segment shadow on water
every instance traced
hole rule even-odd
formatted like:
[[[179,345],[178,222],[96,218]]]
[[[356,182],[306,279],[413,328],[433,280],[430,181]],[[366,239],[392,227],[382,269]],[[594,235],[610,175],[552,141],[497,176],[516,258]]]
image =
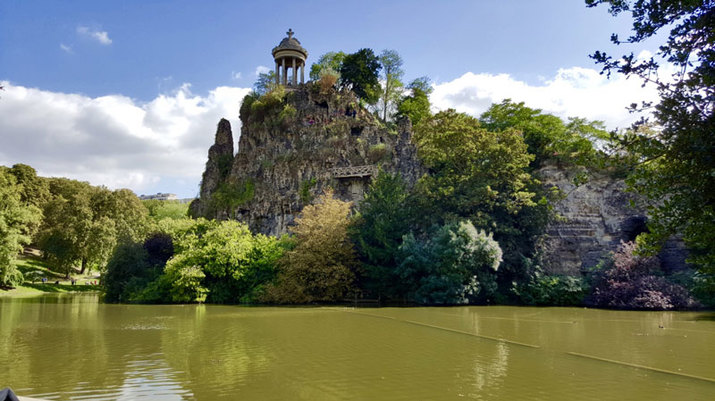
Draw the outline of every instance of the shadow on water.
[[[97,292],[101,289],[97,286],[79,284],[73,285],[69,284],[31,283],[24,283],[23,286],[35,289],[41,291],[51,293],[83,292]]]
[[[706,312],[708,313],[704,313],[696,315],[693,319],[695,321],[715,321],[715,312]]]

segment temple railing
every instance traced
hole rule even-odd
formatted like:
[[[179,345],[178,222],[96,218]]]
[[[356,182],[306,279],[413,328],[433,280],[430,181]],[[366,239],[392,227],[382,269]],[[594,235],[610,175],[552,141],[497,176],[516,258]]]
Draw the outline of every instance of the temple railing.
[[[359,166],[339,167],[331,169],[331,172],[334,178],[338,178],[367,177],[372,176],[377,174],[377,166],[373,165],[363,165]]]

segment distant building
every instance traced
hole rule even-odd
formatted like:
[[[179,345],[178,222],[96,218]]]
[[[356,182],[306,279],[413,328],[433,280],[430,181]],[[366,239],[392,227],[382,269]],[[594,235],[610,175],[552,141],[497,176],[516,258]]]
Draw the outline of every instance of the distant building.
[[[168,193],[156,193],[158,194],[150,195],[140,195],[139,198],[141,200],[177,200],[177,198],[176,194]]]

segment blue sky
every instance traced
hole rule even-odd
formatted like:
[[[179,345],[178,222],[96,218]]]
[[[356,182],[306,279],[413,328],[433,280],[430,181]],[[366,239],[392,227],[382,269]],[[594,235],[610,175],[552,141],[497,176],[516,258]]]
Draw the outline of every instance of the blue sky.
[[[627,33],[631,25],[628,16],[612,18],[604,7],[588,8],[580,0],[386,1],[337,2],[325,1],[61,1],[0,0],[0,78],[7,90],[0,92],[0,164],[28,163],[45,175],[63,175],[113,187],[127,186],[138,193],[173,192],[183,197],[194,196],[219,117],[230,118],[238,140],[238,102],[255,81],[257,67],[273,65],[270,51],[291,27],[309,52],[309,64],[327,51],[340,50],[351,52],[366,46],[375,50],[396,49],[403,57],[407,80],[426,74],[436,85],[432,101],[436,108],[453,107],[478,116],[491,102],[510,97],[561,116],[577,116],[603,120],[612,128],[625,126],[629,118],[622,110],[628,103],[653,94],[639,91],[638,82],[605,81],[587,55],[597,49],[614,49],[608,42],[611,32]],[[657,50],[647,44],[635,50]],[[613,96],[623,103],[613,105]]]

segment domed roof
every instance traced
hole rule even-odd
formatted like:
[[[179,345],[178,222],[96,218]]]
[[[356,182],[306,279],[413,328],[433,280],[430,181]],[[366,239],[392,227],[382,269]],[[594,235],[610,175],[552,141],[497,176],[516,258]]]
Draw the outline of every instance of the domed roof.
[[[273,48],[272,53],[275,58],[276,53],[282,50],[292,50],[300,52],[306,59],[308,54],[307,50],[302,47],[300,41],[296,38],[293,37],[293,32],[291,28],[287,33],[288,37],[286,37],[281,41],[279,45]]]

